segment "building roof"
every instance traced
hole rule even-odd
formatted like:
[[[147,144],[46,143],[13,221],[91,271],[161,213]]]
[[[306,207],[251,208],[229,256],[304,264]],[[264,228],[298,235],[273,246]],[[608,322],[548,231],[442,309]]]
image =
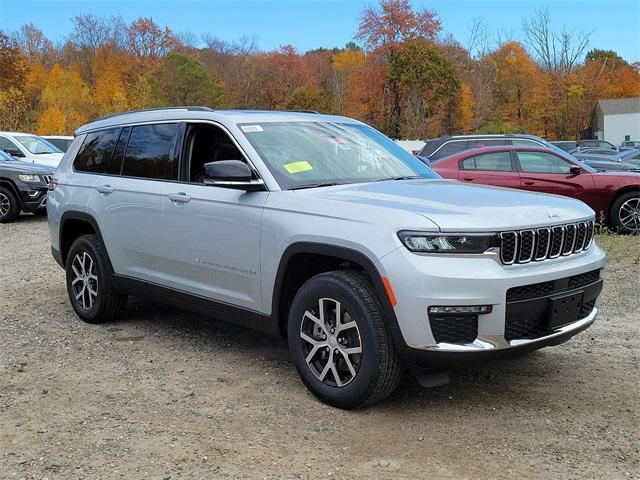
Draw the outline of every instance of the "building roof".
[[[640,113],[640,97],[633,97],[631,98],[612,99],[604,100],[599,100],[598,104],[601,110],[604,115],[611,115],[633,113]]]

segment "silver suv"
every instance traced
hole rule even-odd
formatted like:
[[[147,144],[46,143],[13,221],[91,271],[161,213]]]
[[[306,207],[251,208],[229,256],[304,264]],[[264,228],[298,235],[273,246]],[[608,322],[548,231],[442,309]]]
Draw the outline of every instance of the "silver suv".
[[[368,125],[347,118],[309,113],[245,111],[216,111],[199,107],[144,111],[103,118],[80,128],[53,179],[47,202],[53,255],[65,270],[70,301],[80,318],[93,324],[111,320],[123,311],[129,294],[140,295],[286,337],[296,369],[306,386],[323,401],[340,408],[352,408],[382,399],[394,390],[406,365],[439,369],[558,344],[590,326],[595,318],[602,285],[601,273],[606,256],[593,240],[594,213],[586,204],[567,198],[442,180],[429,168]]]

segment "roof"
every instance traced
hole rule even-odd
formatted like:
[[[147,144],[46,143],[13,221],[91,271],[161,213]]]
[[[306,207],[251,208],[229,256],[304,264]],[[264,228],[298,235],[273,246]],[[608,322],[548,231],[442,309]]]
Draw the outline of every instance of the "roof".
[[[634,113],[640,113],[640,97],[634,97],[630,98],[612,99],[598,101],[598,105],[605,116],[606,115],[610,115]]]
[[[30,133],[20,132],[4,131],[0,131],[0,134],[5,135],[17,137],[20,136],[33,136],[38,137],[38,135]]]
[[[178,121],[195,120],[211,120],[223,123],[238,123],[255,122],[259,123],[297,121],[317,122],[322,121],[326,122],[359,123],[355,120],[345,117],[305,112],[257,110],[213,110],[206,107],[172,107],[156,109],[144,110],[113,115],[96,120],[79,128],[75,133],[80,134],[92,130],[137,123],[174,120]]]

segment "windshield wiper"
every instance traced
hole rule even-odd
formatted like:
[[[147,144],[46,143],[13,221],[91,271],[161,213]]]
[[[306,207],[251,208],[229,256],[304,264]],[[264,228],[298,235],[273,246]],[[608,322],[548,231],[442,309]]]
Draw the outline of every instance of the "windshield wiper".
[[[383,181],[392,180],[392,181],[401,180],[416,179],[423,178],[420,176],[415,176],[417,175],[411,176],[407,176],[409,175],[405,176],[400,176],[383,178],[375,181]]]
[[[295,190],[313,188],[325,187],[330,186],[341,185],[341,183],[333,182],[327,182],[325,183],[321,183],[307,184],[296,186],[289,188],[289,190]]]

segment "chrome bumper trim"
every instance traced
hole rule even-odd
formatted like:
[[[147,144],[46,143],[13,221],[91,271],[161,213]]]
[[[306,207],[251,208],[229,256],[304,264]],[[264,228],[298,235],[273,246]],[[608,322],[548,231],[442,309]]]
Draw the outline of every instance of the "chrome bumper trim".
[[[537,343],[543,343],[554,338],[570,332],[574,330],[579,330],[588,326],[594,322],[598,311],[595,307],[588,316],[582,319],[559,328],[549,335],[533,339],[516,339],[508,342],[503,335],[496,335],[480,333],[474,342],[467,344],[461,345],[446,343],[440,343],[425,348],[425,350],[454,353],[459,352],[470,352],[492,350],[501,350],[528,345],[534,345]]]

